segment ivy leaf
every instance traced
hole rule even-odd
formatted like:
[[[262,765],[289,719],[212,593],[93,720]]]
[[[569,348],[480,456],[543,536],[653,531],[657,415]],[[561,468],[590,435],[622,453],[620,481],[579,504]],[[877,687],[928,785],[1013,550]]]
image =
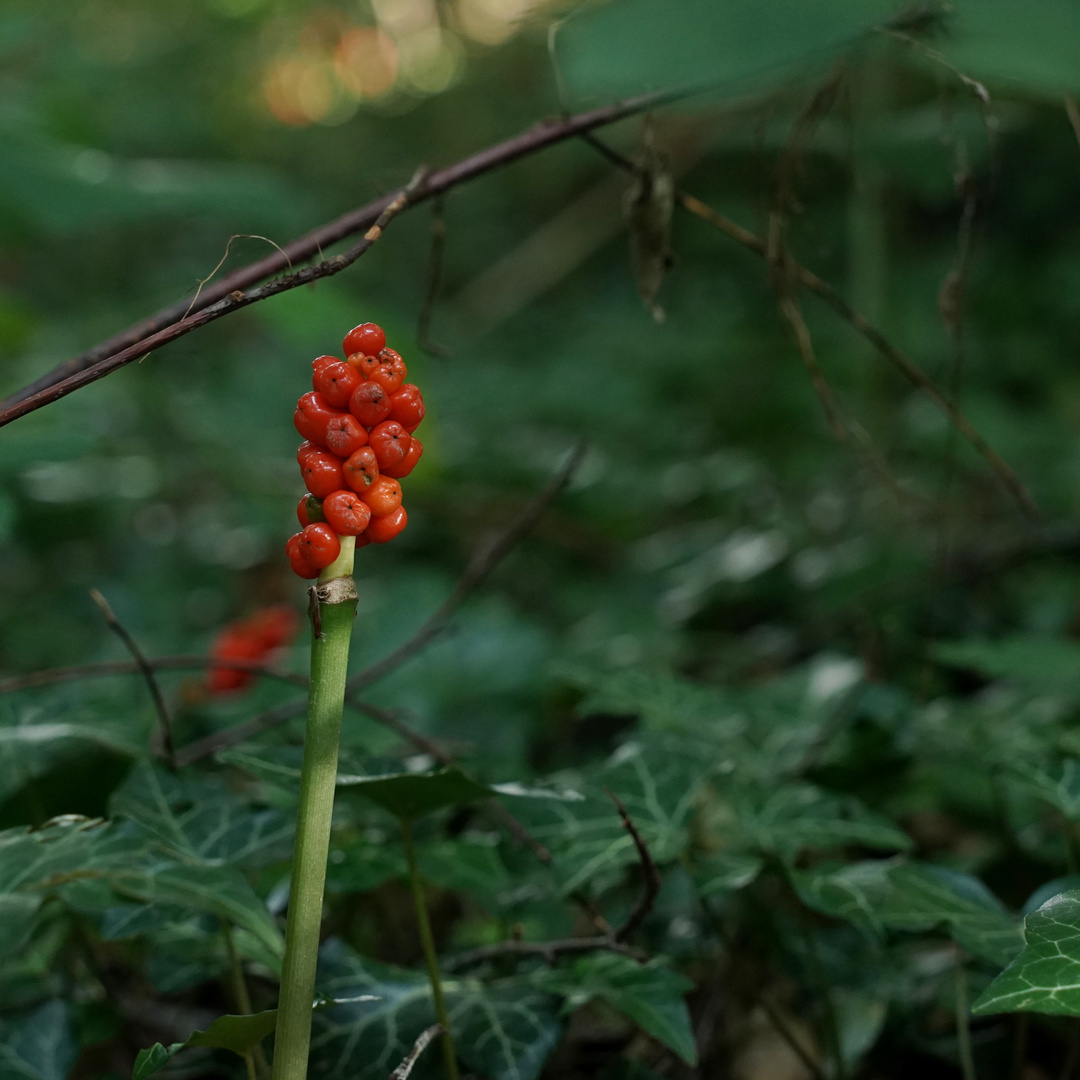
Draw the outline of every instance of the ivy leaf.
[[[158,1042],[152,1047],[138,1052],[131,1080],[144,1080],[159,1070],[180,1050],[191,1047],[226,1049],[242,1056],[252,1050],[276,1028],[277,1008],[254,1014],[225,1015],[218,1018],[204,1031],[195,1031],[186,1041],[174,1043],[167,1047]],[[313,1006],[313,1010],[322,1010],[342,1003],[336,1001],[318,1001]]]
[[[320,952],[320,989],[337,997],[374,994],[379,1000],[350,1002],[318,1013],[314,1019],[310,1064],[311,1074],[327,1080],[382,1080],[409,1051],[416,1036],[436,1020],[427,976],[362,958],[338,941],[329,941]],[[561,1035],[557,998],[522,979],[501,979],[486,984],[470,979],[444,980],[446,1002],[458,1052],[468,1068],[491,1080],[534,1080]]]
[[[1026,943],[1020,953],[977,999],[972,1010],[977,1015],[1019,1011],[1029,1011],[1060,1015],[1080,1016],[1080,889],[1056,895],[1026,917],[1024,930]]]
[[[766,792],[757,788],[735,792],[729,797],[732,805],[733,828],[731,832],[733,844],[775,854],[788,861],[807,848],[825,849],[854,844],[889,850],[906,850],[912,846],[912,840],[888,820],[870,810],[856,798],[832,794],[808,783],[790,783]]]
[[[29,1012],[0,1020],[0,1077],[13,1080],[64,1080],[75,1060],[78,1050],[71,1028],[68,1004],[61,1001],[50,1001]]]
[[[560,776],[560,784],[577,787],[586,794],[582,802],[522,801],[514,811],[533,836],[550,850],[554,857],[553,870],[563,895],[574,893],[592,881],[599,889],[610,883],[624,867],[638,861],[636,847],[604,789],[608,789],[620,798],[658,865],[677,859],[688,845],[688,824],[700,790],[715,762],[698,754],[679,752],[679,747],[660,738],[641,738],[625,744],[598,768],[576,777]]]
[[[284,950],[284,941],[280,930],[264,904],[241,873],[233,867],[163,862],[108,873],[108,884],[120,895],[146,903],[170,903],[212,913],[225,922],[247,930],[275,957],[282,957]]]
[[[684,998],[693,985],[691,981],[668,968],[658,959],[642,965],[628,957],[608,952],[598,952],[580,959],[568,968],[535,972],[532,976],[538,985],[564,995],[567,1008],[575,1009],[598,997],[633,1020],[645,1031],[677,1054],[690,1066],[696,1065],[697,1052],[689,1014]]]
[[[756,855],[735,851],[723,852],[700,861],[694,868],[694,875],[699,895],[706,897],[719,893],[735,892],[753,882],[764,867],[764,859]]]
[[[923,931],[943,926],[954,940],[975,955],[1001,967],[1009,962],[1023,946],[1018,923],[978,879],[954,870],[928,864],[877,861],[840,866],[824,864],[809,871],[792,871],[792,879],[801,899],[814,910],[848,920],[872,936],[880,937],[885,929]]]
[[[476,781],[454,764],[429,773],[400,773],[372,776],[338,776],[338,787],[354,791],[381,806],[399,818],[410,821],[449,806],[464,805],[497,796],[526,797],[572,801],[580,798],[576,793],[527,788],[515,783],[488,785]]]
[[[1010,779],[1018,786],[1040,798],[1061,812],[1068,821],[1080,821],[1080,759],[1066,758],[1055,767],[1045,768],[1014,761],[1007,763]]]
[[[278,810],[253,810],[225,786],[222,780],[172,773],[158,765],[144,760],[135,766],[122,786],[114,793],[110,805],[113,814],[135,822],[174,854],[212,864],[257,868],[288,857],[292,845],[294,822]]]

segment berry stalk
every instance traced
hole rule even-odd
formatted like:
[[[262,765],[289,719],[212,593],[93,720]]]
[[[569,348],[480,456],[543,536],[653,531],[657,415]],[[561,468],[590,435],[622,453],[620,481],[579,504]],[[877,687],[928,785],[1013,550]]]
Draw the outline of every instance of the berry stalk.
[[[306,1080],[325,877],[337,771],[338,753],[350,641],[357,602],[352,576],[328,577],[325,571],[315,592],[319,634],[312,639],[310,689],[300,789],[297,832],[288,909],[285,952],[276,1026],[273,1080]],[[352,545],[348,545],[349,572],[351,568]]]

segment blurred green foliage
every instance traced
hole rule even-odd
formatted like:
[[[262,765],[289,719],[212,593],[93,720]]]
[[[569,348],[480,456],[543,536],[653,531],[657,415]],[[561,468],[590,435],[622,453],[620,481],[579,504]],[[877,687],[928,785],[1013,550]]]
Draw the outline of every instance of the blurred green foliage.
[[[658,324],[637,298],[621,202],[632,181],[582,141],[564,143],[451,191],[442,204],[447,238],[427,341],[417,341],[431,270],[433,208],[411,210],[347,273],[239,311],[0,432],[0,664],[4,675],[126,657],[87,595],[99,587],[148,655],[203,652],[220,626],[269,602],[304,602],[282,554],[299,490],[290,413],[315,357],[363,319],[381,323],[426,396],[425,458],[405,487],[411,526],[395,544],[361,552],[354,670],[403,643],[440,604],[480,543],[515,517],[584,436],[590,453],[569,488],[436,642],[369,690],[459,757],[468,772],[377,780],[433,765],[362,714],[346,713],[342,787],[331,856],[322,991],[335,998],[378,995],[317,1013],[312,1077],[385,1076],[432,1017],[392,814],[358,797],[363,784],[407,784],[443,804],[416,826],[463,1064],[483,1078],[769,1076],[761,1060],[803,1070],[782,1029],[830,1076],[963,1075],[970,1041],[980,1077],[1006,1077],[1012,1059],[1055,1076],[1075,1045],[1076,1004],[1058,985],[1075,980],[1080,804],[1077,526],[1080,310],[1080,149],[1070,119],[1080,18],[1068,0],[961,0],[945,9],[885,3],[616,0],[583,6],[526,0],[4,0],[0,5],[0,394],[158,309],[266,250],[404,183],[419,164],[445,165],[544,118],[645,90],[700,82],[708,88],[652,115],[652,138],[683,189],[762,236],[781,234],[791,254],[835,286],[950,394],[1029,487],[1044,517],[1032,523],[938,409],[811,294],[800,299],[821,369],[850,425],[835,441],[777,301],[778,272],[693,215],[676,213]],[[295,723],[173,776],[151,760],[155,715],[142,683],[127,675],[5,694],[0,708],[0,1078],[127,1077],[141,1048],[178,1043],[237,1007],[232,956],[246,967],[255,1010],[274,1006],[300,730]],[[639,856],[603,788],[623,799],[662,874],[661,893],[634,942],[656,958],[644,967],[611,952],[568,956],[555,965],[504,957],[453,970],[466,951],[517,936],[536,942],[621,925],[640,896]],[[198,674],[163,674],[181,745],[295,697],[296,690],[269,680],[230,700],[208,700]],[[555,856],[550,869],[511,840],[479,797],[511,779],[583,799],[507,799],[505,804]],[[241,1076],[239,1059],[191,1048],[167,1062],[168,1076]],[[635,118],[599,135],[632,159],[641,151],[643,122]],[[1032,1026],[968,1017],[982,991],[980,1014],[1026,1002]],[[302,640],[284,662],[304,670]],[[432,1052],[413,1076],[439,1072]]]

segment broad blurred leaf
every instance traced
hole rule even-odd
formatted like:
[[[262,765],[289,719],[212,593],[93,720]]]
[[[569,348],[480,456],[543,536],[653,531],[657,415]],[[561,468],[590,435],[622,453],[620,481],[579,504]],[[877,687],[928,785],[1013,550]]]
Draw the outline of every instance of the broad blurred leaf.
[[[794,0],[773,0],[769,4],[715,3],[710,0],[683,0],[676,10],[662,0],[619,0],[584,12],[569,20],[558,36],[557,54],[565,79],[576,94],[609,97],[626,95],[647,89],[692,84],[718,85],[726,88],[747,83],[775,85],[790,76],[792,66],[808,62],[823,66],[896,8],[884,0],[819,0],[811,5]]]
[[[1023,949],[975,1002],[972,1011],[979,1015],[1017,1011],[1029,1011],[1065,1015],[1080,1015],[1080,890],[1058,894],[1026,917],[1024,928],[1025,942]]]
[[[311,1051],[311,1072],[328,1080],[381,1080],[405,1057],[417,1036],[435,1020],[429,982],[424,975],[363,959],[337,941],[330,941],[321,949],[319,987],[324,993],[337,998],[374,994],[379,1001],[350,1003],[329,1008],[314,1017]],[[458,1052],[467,1067],[492,1080],[534,1080],[559,1037],[558,998],[521,979],[504,979],[485,984],[469,979],[444,980],[448,1011]]]
[[[694,983],[670,969],[660,959],[642,965],[627,956],[599,951],[576,961],[570,968],[543,970],[534,975],[537,985],[561,994],[566,998],[566,1008],[575,1009],[598,997],[629,1017],[645,1031],[676,1053],[690,1066],[696,1065],[697,1053],[689,1012],[684,999]]]
[[[1043,767],[1017,762],[1007,763],[1007,776],[1014,784],[1035,795],[1059,811],[1069,821],[1080,821],[1080,759],[1066,758],[1055,767]]]
[[[65,1080],[77,1054],[77,1045],[71,1029],[68,1004],[61,1001],[52,1001],[40,1006],[31,1012],[0,1019],[0,1077],[9,1080]]]
[[[1080,644],[1063,638],[1010,636],[991,641],[977,640],[936,643],[931,653],[937,661],[950,666],[975,670],[991,678],[1012,680],[1042,691],[1080,690]]]
[[[950,38],[940,44],[940,51],[970,77],[996,82],[1002,91],[1039,92],[1054,95],[1080,88],[1080,78],[1075,61],[1075,43],[1080,37],[1080,11],[1068,0],[1042,0],[1037,4],[1028,4],[1021,0],[962,0],[957,4]]]

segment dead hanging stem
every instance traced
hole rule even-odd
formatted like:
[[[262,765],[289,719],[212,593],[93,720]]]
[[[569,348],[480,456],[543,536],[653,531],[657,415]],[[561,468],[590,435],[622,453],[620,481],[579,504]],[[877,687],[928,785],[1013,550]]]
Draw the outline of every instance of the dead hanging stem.
[[[861,335],[911,383],[921,389],[983,458],[1025,515],[1034,520],[1038,520],[1039,512],[1032,498],[1013,470],[987,442],[955,404],[948,399],[929,376],[900,350],[876,327],[852,307],[834,287],[791,258],[788,265],[798,285],[820,298]],[[734,222],[687,192],[678,190],[675,201],[686,211],[709,223],[731,239],[763,258],[767,258],[767,244],[762,238]],[[585,140],[621,168],[632,170],[634,164],[590,134]]]
[[[811,97],[797,118],[777,163],[775,181],[775,199],[770,213],[765,255],[770,268],[771,284],[777,296],[779,310],[793,332],[798,350],[833,434],[838,441],[846,441],[847,433],[844,418],[816,357],[811,337],[798,303],[795,264],[786,247],[787,223],[791,214],[801,209],[796,192],[796,176],[803,159],[805,147],[820,120],[832,109],[842,84],[840,69],[835,69]]]
[[[420,1056],[434,1038],[443,1032],[441,1024],[436,1023],[423,1031],[417,1039],[413,1047],[409,1053],[390,1075],[388,1080],[407,1080]]]
[[[101,611],[109,628],[116,634],[133,657],[138,671],[143,675],[159,718],[161,742],[166,762],[170,769],[176,771],[177,761],[170,715],[152,665],[147,659],[132,636],[117,618],[106,599],[100,591],[95,588],[90,590],[90,597]]]
[[[543,942],[528,942],[517,938],[470,950],[448,960],[445,966],[450,970],[459,970],[497,959],[512,957],[539,957],[551,965],[561,956],[598,951],[608,951],[627,956],[642,964],[648,960],[647,954],[626,944],[626,940],[638,929],[653,907],[661,885],[660,875],[646,843],[621,800],[605,787],[605,792],[614,802],[624,828],[632,838],[643,873],[642,893],[626,920],[617,927],[593,936],[568,938]]]

